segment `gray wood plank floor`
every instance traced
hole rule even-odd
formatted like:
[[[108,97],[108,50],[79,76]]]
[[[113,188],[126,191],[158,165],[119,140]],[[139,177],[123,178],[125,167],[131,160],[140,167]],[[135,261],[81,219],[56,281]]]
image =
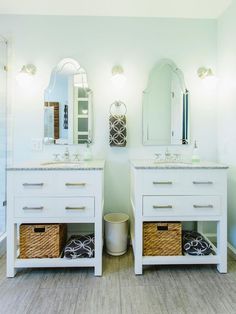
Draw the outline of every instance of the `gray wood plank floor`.
[[[217,313],[221,314],[230,313],[236,313],[236,261],[230,257],[228,262],[229,270],[228,274],[219,274],[214,266],[176,266],[146,267],[143,276],[135,276],[133,268],[133,257],[131,249],[126,255],[119,257],[104,256],[104,271],[102,277],[94,277],[92,268],[66,269],[44,269],[24,270],[18,273],[15,278],[9,279],[5,278],[5,257],[0,258],[0,313],[8,314],[23,313],[45,314],[54,313],[104,314],[109,313],[120,314],[151,314],[168,313],[173,314],[184,313],[205,314]]]

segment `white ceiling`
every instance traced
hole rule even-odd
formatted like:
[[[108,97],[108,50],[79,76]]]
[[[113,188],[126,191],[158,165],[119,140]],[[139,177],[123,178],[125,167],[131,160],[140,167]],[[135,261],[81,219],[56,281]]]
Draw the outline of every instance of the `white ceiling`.
[[[217,18],[228,6],[231,2],[231,0],[65,0],[0,0],[0,14],[28,14],[51,15],[66,15],[89,16],[130,16],[153,17],[167,17],[190,18]]]

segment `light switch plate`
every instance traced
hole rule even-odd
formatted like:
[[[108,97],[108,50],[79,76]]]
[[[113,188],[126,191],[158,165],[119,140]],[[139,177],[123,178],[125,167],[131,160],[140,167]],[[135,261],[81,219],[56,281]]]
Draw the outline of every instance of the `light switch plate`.
[[[38,151],[36,152],[42,151],[43,147],[42,139],[37,138],[33,138],[31,141],[31,150],[34,151]]]

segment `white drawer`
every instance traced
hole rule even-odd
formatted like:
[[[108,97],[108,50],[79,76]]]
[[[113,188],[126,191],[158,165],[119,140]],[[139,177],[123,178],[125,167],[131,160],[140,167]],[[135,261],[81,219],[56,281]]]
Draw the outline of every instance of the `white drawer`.
[[[98,188],[98,186],[101,186],[101,175],[99,172],[83,171],[76,171],[72,172],[68,171],[23,171],[21,172],[16,172],[14,175],[14,187],[15,195],[20,196],[66,196],[93,196]]]
[[[44,197],[16,197],[14,200],[14,216],[20,218],[43,218],[48,217],[52,218],[63,217],[94,217],[94,197],[82,197],[76,198],[72,197],[68,198],[64,198]]]
[[[165,217],[178,215],[183,216],[190,216],[194,215],[195,216],[199,215],[203,216],[216,215],[221,215],[221,200],[219,196],[143,196],[143,216],[167,216]]]
[[[187,169],[183,170],[179,169],[162,170],[158,169],[159,170],[143,170],[139,175],[140,192],[145,195],[203,195],[216,195],[225,193],[226,180],[226,176],[224,171],[220,172],[219,170],[207,170]]]

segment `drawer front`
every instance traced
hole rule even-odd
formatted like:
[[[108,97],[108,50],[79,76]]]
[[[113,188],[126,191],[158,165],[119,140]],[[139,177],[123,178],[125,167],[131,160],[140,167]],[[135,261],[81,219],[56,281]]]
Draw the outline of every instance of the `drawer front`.
[[[75,172],[67,171],[25,171],[21,172],[14,173],[14,190],[16,196],[72,196],[93,196],[97,190],[101,187],[101,174],[96,171],[73,171]]]
[[[26,195],[37,195],[42,196],[47,194],[53,182],[53,176],[51,176],[40,171],[35,172],[27,171],[24,171],[20,172],[15,172],[12,177],[14,192],[15,195],[23,196]]]
[[[216,195],[225,193],[226,187],[226,174],[224,171],[214,170],[204,170],[172,169],[168,170],[145,170],[139,174],[139,181],[141,193],[145,195],[212,195]]]
[[[72,198],[74,197],[66,198],[62,198],[32,197],[31,198],[25,197],[16,197],[14,201],[14,216],[20,218],[42,218],[46,217],[51,218],[60,217],[94,217],[95,210],[94,209],[94,197],[86,197]]]
[[[194,215],[194,216],[199,215],[207,216],[212,215],[221,215],[221,198],[218,196],[143,196],[143,216],[167,216],[165,217],[179,215],[185,216]]]

